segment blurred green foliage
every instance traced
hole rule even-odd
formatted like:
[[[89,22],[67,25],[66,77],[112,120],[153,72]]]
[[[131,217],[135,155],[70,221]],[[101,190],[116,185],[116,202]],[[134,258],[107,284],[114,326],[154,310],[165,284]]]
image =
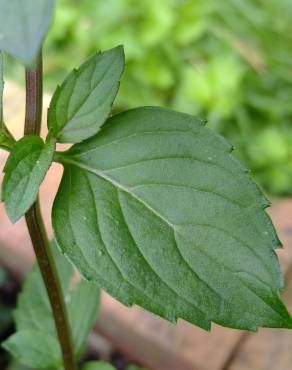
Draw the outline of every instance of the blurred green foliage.
[[[78,65],[84,58],[98,49],[107,49],[121,43],[125,46],[127,65],[118,99],[118,109],[144,105],[162,105],[208,118],[208,125],[222,133],[236,148],[235,154],[252,170],[261,186],[273,195],[292,194],[292,12],[292,0],[170,0],[59,0],[55,21],[46,43],[46,59],[45,66],[47,74],[46,86],[52,90],[55,83],[62,80],[68,69]]]

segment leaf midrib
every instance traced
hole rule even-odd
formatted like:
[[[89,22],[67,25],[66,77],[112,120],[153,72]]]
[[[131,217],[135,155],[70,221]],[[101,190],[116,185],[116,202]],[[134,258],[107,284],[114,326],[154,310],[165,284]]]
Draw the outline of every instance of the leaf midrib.
[[[94,168],[83,163],[72,159],[67,156],[58,153],[57,159],[60,163],[65,164],[73,165],[91,173],[98,176],[104,180],[110,183],[117,188],[125,192],[142,204],[151,212],[164,222],[171,228],[173,229],[173,232],[182,235],[182,237],[186,237],[180,233],[180,225],[173,224],[142,199],[132,192],[130,188],[122,184],[106,174],[102,171]],[[266,304],[268,304],[252,290],[250,291],[254,294]],[[274,308],[268,305],[272,310],[282,318],[281,314],[273,309]],[[214,292],[220,296],[223,301],[225,298],[221,296],[222,295],[215,291]],[[209,285],[205,280],[202,281]],[[207,255],[208,257],[213,259],[211,256]],[[220,263],[216,260],[215,261],[216,263]],[[189,262],[185,261],[187,264]],[[201,252],[205,253],[204,251]]]
[[[148,210],[154,214],[160,219],[166,223],[173,231],[175,236],[175,232],[181,234],[179,230],[179,226],[174,224],[167,220],[164,216],[159,213],[138,196],[131,192],[129,188],[121,184],[109,176],[108,176],[101,171],[93,168],[84,164],[84,163],[73,160],[67,157],[62,157],[64,163],[73,165],[82,169],[98,176],[106,181],[110,183],[117,188],[129,194],[140,203],[144,205]],[[183,259],[191,270],[193,271],[186,260],[183,257]],[[217,294],[223,299],[223,298],[218,292],[214,292]],[[205,280],[204,283],[209,284]],[[198,277],[200,280],[202,278]]]
[[[193,302],[189,302],[186,298],[181,296],[175,291],[163,280],[161,278],[153,269],[146,259],[145,258],[140,249],[138,248],[142,256],[147,264],[150,268],[159,278],[162,282],[164,284],[179,297],[184,301],[193,306],[198,310],[201,311],[201,309]],[[120,269],[113,257],[106,248],[107,252],[108,255],[117,269],[124,281],[131,286],[141,292],[141,290],[139,289],[130,282],[124,275],[124,274]],[[83,167],[77,165],[78,162],[74,163],[69,163],[75,165],[80,168],[82,168],[91,173],[98,175],[97,173]],[[104,179],[114,185],[113,182],[108,179],[103,177],[103,179]],[[130,233],[136,246],[138,246],[137,245],[131,233]],[[103,244],[106,246],[106,244],[101,236]],[[118,188],[123,190],[123,186],[122,185]],[[74,235],[73,229],[72,227],[71,229]],[[148,296],[149,300],[150,299],[152,297]],[[97,225],[99,225],[98,221],[97,220]],[[137,197],[137,200],[141,199]],[[86,258],[84,254],[83,254],[85,259]],[[95,219],[98,220],[98,218]],[[76,161],[71,161],[74,162]],[[93,192],[92,195],[93,197]]]
[[[66,156],[66,157],[59,154],[58,158],[62,164],[70,164],[85,170],[100,177],[113,185],[117,188],[129,194],[139,202],[141,203],[148,209],[158,217],[163,220],[166,224],[175,230],[176,230],[176,225],[172,223],[154,209],[139,197],[132,192],[131,191],[128,187],[120,183],[104,173],[104,172],[97,169],[91,167],[81,162],[77,161],[71,159]]]
[[[104,171],[91,167],[80,161],[73,160],[67,156],[63,156],[58,153],[58,158],[61,163],[67,163],[75,166],[87,171],[100,177],[110,183],[117,188],[129,194],[140,203],[144,205],[149,211],[153,213],[163,221],[176,232],[179,234],[181,234],[179,230],[184,225],[178,224],[174,224],[168,220],[161,214],[158,212],[150,205],[138,196],[133,192],[131,190],[136,187],[130,188],[122,184],[110,176],[106,174],[107,170]],[[244,242],[239,239],[234,237],[235,236],[228,234],[239,242],[245,244]],[[232,202],[234,200],[227,198],[223,198]],[[220,194],[214,193],[216,195],[221,196]],[[249,249],[250,249],[250,246],[246,245]],[[254,252],[257,257],[260,257]],[[200,188],[198,191],[202,191]]]

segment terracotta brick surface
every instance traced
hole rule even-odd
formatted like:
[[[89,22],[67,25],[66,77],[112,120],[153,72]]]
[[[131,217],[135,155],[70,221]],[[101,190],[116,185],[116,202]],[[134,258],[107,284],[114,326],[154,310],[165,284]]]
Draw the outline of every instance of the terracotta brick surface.
[[[245,342],[241,344],[243,332],[224,328],[214,325],[210,334],[181,320],[175,326],[137,307],[126,308],[104,293],[100,312],[96,326],[96,330],[112,340],[115,346],[127,353],[134,359],[154,370],[218,370],[224,368],[235,348],[237,357],[228,365],[228,370],[241,370],[246,369],[253,370],[270,369],[269,364],[273,356],[280,346],[288,350],[287,340],[292,340],[290,332],[273,330],[263,330],[247,338]],[[23,219],[11,226],[1,203],[0,210],[0,261],[22,277],[30,268],[34,257]],[[283,201],[277,201],[271,210],[272,217],[286,249],[278,251],[283,269],[287,271],[292,263],[292,199]],[[50,215],[51,206],[61,176],[62,168],[54,163],[41,187],[41,203],[46,224],[51,234]],[[19,90],[8,86],[7,101],[13,100],[13,109],[20,112],[24,99]],[[20,114],[17,122],[12,115],[6,115],[8,124],[17,137],[21,136],[21,122],[24,117]],[[0,161],[2,165],[5,160],[5,155],[1,152]],[[285,370],[289,367],[274,367],[272,369]],[[290,353],[285,364],[292,363]],[[15,89],[14,93],[10,90]]]
[[[245,339],[242,344],[235,352],[232,359],[226,369],[227,370],[291,370],[292,366],[292,352],[291,348],[292,342],[292,330],[268,329],[261,329],[256,334],[250,333]],[[292,310],[292,277],[290,272],[290,278],[285,288],[284,299],[291,313]]]
[[[292,330],[266,329],[262,329],[255,333],[250,333],[245,337],[243,342],[236,350],[230,363],[225,370],[292,370]],[[273,220],[276,224],[279,233],[286,248],[280,251],[282,266],[286,271],[290,262],[290,269],[286,277],[286,284],[283,298],[287,305],[291,313],[292,311],[292,276],[291,263],[292,241],[292,201],[277,202],[272,209]]]
[[[176,326],[137,307],[127,308],[117,302],[107,295],[105,295],[96,327],[98,331],[106,337],[114,342],[117,347],[128,354],[135,360],[140,361],[150,368],[157,370],[213,370],[220,369],[241,336],[242,332],[213,325],[211,333],[208,333],[180,319]]]

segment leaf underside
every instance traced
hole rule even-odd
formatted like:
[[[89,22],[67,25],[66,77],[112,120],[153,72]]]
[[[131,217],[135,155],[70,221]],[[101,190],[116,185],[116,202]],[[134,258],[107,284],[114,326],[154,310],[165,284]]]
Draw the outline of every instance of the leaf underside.
[[[25,64],[28,65],[32,62],[38,52],[39,48],[52,20],[55,2],[54,0],[0,0],[0,49],[12,55],[17,58]]]
[[[271,222],[264,210],[268,203],[242,166],[230,155],[231,147],[223,138],[206,128],[201,121],[191,116],[160,108],[146,107],[125,112],[110,118],[96,136],[59,154],[59,160],[64,166],[64,175],[53,206],[52,218],[55,235],[59,246],[86,278],[94,281],[126,306],[137,304],[173,322],[180,317],[209,331],[212,321],[225,326],[242,329],[255,330],[259,327],[292,327],[291,317],[277,295],[283,286],[282,278],[274,248],[281,246]]]
[[[45,144],[39,136],[26,136],[16,143],[9,157],[4,169],[5,175],[2,186],[2,199],[5,203],[6,210],[12,223],[16,222],[30,207],[36,199],[40,186],[52,162],[55,148],[55,144],[51,142]]]
[[[4,342],[3,346],[22,363],[35,369],[59,369],[62,362],[62,357],[50,304],[46,291],[38,266],[36,265],[26,279],[24,285],[23,290],[18,296],[18,301],[17,308],[14,313],[17,331],[8,340]],[[99,305],[100,295],[99,288],[83,279],[79,282],[74,283],[73,268],[63,255],[61,255],[55,244],[52,244],[52,250],[59,275],[70,321],[75,355],[79,358],[83,350],[86,338],[94,323]]]
[[[110,112],[119,87],[119,83],[124,67],[124,54],[122,45],[102,53],[97,53],[90,58],[78,69],[71,72],[67,77],[61,86],[59,86],[53,96],[48,113],[48,127],[52,136],[56,137],[58,142],[65,143],[74,143],[79,142],[97,133],[107,118]]]

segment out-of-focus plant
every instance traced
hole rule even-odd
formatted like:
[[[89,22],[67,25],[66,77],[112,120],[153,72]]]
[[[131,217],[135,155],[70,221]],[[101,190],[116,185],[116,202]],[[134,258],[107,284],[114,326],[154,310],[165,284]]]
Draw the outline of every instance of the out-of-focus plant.
[[[127,65],[117,104],[120,109],[141,105],[163,105],[194,114],[205,115],[216,129],[225,135],[236,146],[238,155],[253,170],[264,189],[275,194],[291,194],[292,168],[290,163],[292,134],[291,122],[292,112],[292,62],[291,58],[292,48],[292,3],[287,0],[210,0],[161,0],[156,2],[129,0],[86,0],[82,1],[60,0],[57,16],[47,42],[46,87],[52,89],[68,69],[74,66],[77,58],[81,60],[98,48],[105,49],[123,42],[126,51]]]

